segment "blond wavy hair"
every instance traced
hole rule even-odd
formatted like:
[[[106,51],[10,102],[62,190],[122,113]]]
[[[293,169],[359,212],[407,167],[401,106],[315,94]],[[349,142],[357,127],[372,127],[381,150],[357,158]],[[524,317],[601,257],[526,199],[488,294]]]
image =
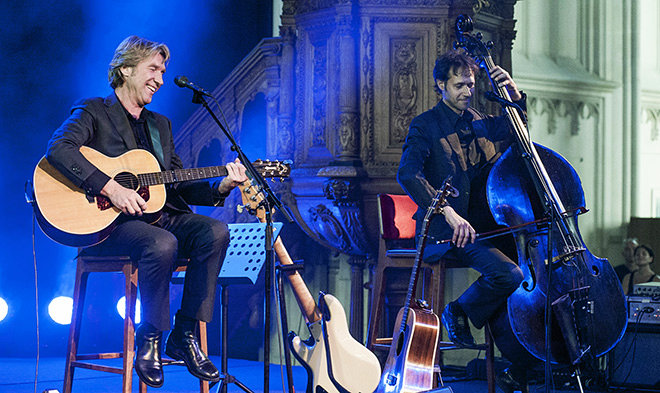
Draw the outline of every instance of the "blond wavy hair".
[[[163,57],[166,65],[170,57],[170,51],[166,44],[152,41],[133,35],[123,40],[116,49],[113,57],[109,65],[108,74],[108,79],[110,86],[114,89],[122,86],[125,80],[121,70],[122,67],[135,67],[142,61],[152,56],[156,53],[160,53]]]

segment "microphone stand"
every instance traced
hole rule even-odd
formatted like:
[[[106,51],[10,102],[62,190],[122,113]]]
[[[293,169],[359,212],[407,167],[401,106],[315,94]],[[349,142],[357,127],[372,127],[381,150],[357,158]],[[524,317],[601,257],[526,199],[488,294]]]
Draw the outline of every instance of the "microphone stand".
[[[265,209],[266,226],[265,231],[265,297],[264,306],[265,310],[264,319],[264,385],[263,390],[265,393],[269,392],[270,340],[271,308],[271,294],[273,286],[273,270],[275,262],[273,231],[273,224],[271,210],[276,207],[285,217],[290,223],[294,221],[293,217],[287,209],[272,190],[266,181],[256,170],[250,161],[237,143],[230,131],[219,120],[209,106],[204,96],[204,92],[194,89],[192,102],[198,104],[202,104],[230,142],[232,150],[236,152],[240,161],[245,166],[246,171],[258,186],[258,191],[262,193],[263,197],[262,203]]]

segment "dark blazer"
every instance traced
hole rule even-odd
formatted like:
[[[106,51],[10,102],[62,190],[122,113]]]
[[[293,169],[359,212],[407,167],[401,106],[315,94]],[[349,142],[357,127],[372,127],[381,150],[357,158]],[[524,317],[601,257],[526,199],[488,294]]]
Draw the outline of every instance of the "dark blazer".
[[[105,98],[97,97],[80,100],[72,107],[70,116],[54,133],[49,142],[46,157],[49,163],[75,184],[91,195],[98,195],[109,178],[83,156],[79,150],[83,144],[111,157],[116,157],[130,150],[138,148],[135,137],[124,109],[114,93]],[[167,197],[167,206],[177,211],[190,212],[189,204],[215,206],[222,204],[226,196],[219,193],[217,186],[206,181],[189,181],[175,184],[168,188]],[[162,167],[166,170],[183,168],[181,160],[175,152],[170,119],[157,113],[148,111],[147,118],[150,133],[157,133],[162,147],[162,160],[157,156]]]
[[[417,221],[418,233],[426,211],[432,199],[441,187],[443,182],[450,174],[453,178],[452,185],[460,191],[458,198],[449,198],[448,202],[458,214],[467,219],[471,185],[467,170],[467,160],[463,152],[458,135],[454,130],[454,126],[445,112],[444,104],[440,102],[436,106],[413,119],[404,146],[397,177],[399,183],[419,207],[414,217]],[[477,146],[481,151],[487,163],[491,164],[495,162],[512,142],[512,138],[506,117],[485,116],[470,107],[469,112],[473,118],[472,125],[476,138]],[[430,235],[438,240],[449,239],[453,232],[444,219],[438,218],[431,222]],[[443,252],[450,247],[446,245]]]

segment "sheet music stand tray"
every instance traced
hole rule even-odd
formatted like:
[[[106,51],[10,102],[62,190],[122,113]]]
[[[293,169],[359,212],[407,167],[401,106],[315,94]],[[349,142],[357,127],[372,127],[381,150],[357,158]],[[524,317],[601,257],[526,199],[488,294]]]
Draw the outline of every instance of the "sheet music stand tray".
[[[230,235],[230,241],[225,258],[218,277],[218,283],[221,287],[221,356],[220,381],[216,393],[227,393],[227,384],[233,383],[247,393],[254,393],[251,390],[227,371],[227,362],[228,358],[227,351],[228,337],[227,332],[228,310],[228,286],[238,284],[255,284],[265,261],[265,227],[266,223],[243,223],[239,224],[228,224]],[[284,223],[277,222],[273,224],[273,243],[276,239]],[[174,277],[175,281],[182,280],[185,276],[185,272],[179,272]]]

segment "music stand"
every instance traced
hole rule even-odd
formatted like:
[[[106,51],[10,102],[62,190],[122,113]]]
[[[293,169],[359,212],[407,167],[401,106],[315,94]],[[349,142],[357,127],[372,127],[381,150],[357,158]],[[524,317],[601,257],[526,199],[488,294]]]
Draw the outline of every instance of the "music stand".
[[[220,382],[216,392],[227,393],[227,384],[234,383],[244,391],[248,393],[254,392],[233,376],[228,373],[227,366],[227,350],[228,336],[227,332],[228,310],[228,286],[238,284],[255,284],[266,259],[265,245],[266,233],[266,223],[242,223],[240,224],[228,224],[230,235],[230,241],[225,258],[218,277],[218,283],[221,287],[221,355]],[[283,225],[280,221],[273,224],[273,239],[276,239]],[[175,281],[182,280],[185,276],[185,272],[177,272],[174,277]]]

